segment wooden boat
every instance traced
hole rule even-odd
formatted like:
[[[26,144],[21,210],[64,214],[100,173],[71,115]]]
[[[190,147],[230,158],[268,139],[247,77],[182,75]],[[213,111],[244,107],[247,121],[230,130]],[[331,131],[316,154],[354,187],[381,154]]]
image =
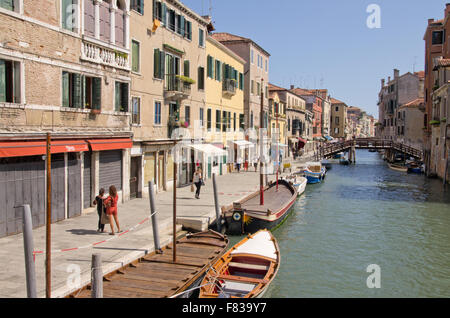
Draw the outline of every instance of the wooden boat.
[[[200,298],[261,298],[267,290],[270,284],[276,276],[280,265],[280,254],[278,245],[274,236],[267,230],[261,230],[256,233],[245,238],[231,249],[222,257],[218,260],[206,274],[200,285]]]
[[[331,170],[333,165],[332,164],[330,161],[331,160],[322,160],[322,165],[326,168],[326,172],[327,171]]]
[[[326,171],[325,167],[322,166],[321,162],[309,162],[308,164],[307,162],[307,167],[304,171],[304,174],[307,179],[308,183],[308,184],[312,184],[321,182],[325,177]]]
[[[297,195],[299,196],[304,193],[307,183],[307,179],[300,174],[295,174],[295,173],[285,177],[287,182],[291,182],[293,185],[297,190]]]
[[[104,298],[163,298],[175,296],[185,298],[192,296],[198,289],[190,290],[199,285],[207,270],[226,252],[228,245],[228,237],[211,230],[207,231],[188,235],[176,241],[176,263],[173,263],[172,244],[164,247],[162,254],[153,253],[140,258],[104,276],[103,289]],[[91,298],[90,283],[72,293],[67,297]]]
[[[375,149],[369,149],[369,152],[373,153],[378,151]]]
[[[280,225],[288,216],[297,198],[297,190],[291,183],[281,179],[278,183],[278,192],[276,189],[276,184],[274,181],[264,189],[264,204],[260,206],[260,190],[255,192],[238,202],[235,202],[230,206],[222,208],[222,217],[225,221],[226,233],[232,235],[239,235],[245,233],[254,233],[261,229],[274,229]]]
[[[406,172],[408,171],[408,167],[406,166],[390,163],[388,163],[390,169],[401,172]]]
[[[419,174],[423,173],[423,169],[421,164],[417,162],[413,161],[409,161],[411,162],[407,162],[406,166],[408,167],[408,172],[413,173],[419,173]]]
[[[341,158],[339,162],[341,165],[349,165],[350,163],[350,161],[344,157],[345,158]]]

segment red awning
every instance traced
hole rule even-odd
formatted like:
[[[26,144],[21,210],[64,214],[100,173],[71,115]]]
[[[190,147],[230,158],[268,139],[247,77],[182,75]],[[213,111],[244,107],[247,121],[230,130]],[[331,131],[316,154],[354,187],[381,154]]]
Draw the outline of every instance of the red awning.
[[[46,141],[10,141],[6,142],[0,142],[0,157],[16,157],[25,156],[42,155],[46,154]],[[53,154],[57,153],[74,152],[78,152],[89,151],[88,144],[83,140],[52,140],[51,143],[51,153]]]
[[[133,144],[132,140],[129,138],[121,138],[117,139],[93,139],[87,140],[91,147],[92,151],[110,150],[114,150],[132,148],[132,144]]]

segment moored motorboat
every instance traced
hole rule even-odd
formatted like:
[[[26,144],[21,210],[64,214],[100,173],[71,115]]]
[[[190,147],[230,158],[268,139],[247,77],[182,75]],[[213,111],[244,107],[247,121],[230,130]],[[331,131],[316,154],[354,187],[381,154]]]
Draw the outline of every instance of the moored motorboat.
[[[212,265],[202,281],[199,296],[201,298],[261,298],[267,290],[277,273],[280,265],[280,251],[276,239],[268,230],[264,229],[256,233],[245,238],[233,247],[217,261]]]
[[[406,165],[408,168],[408,172],[415,173],[423,173],[422,164],[419,163],[415,161],[408,161],[407,160]]]
[[[308,184],[312,184],[321,182],[325,177],[326,172],[326,168],[322,166],[321,162],[309,162],[308,164],[307,162],[307,167],[304,171],[304,174],[307,179]]]
[[[401,172],[406,172],[408,171],[408,167],[406,166],[400,165],[398,164],[388,163],[390,169]]]
[[[273,229],[279,226],[288,216],[297,198],[297,191],[293,184],[285,180],[278,180],[278,191],[275,182],[270,183],[264,190],[263,204],[261,206],[260,191],[255,192],[241,200],[223,208],[222,217],[225,222],[226,233],[232,235],[239,235],[243,233],[254,233],[261,229]]]

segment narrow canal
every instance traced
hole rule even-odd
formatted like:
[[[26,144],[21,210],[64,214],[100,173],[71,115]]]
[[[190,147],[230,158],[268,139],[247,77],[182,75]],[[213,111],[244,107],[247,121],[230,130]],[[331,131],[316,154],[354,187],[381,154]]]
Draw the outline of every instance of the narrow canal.
[[[280,270],[265,296],[272,297],[450,297],[450,188],[443,189],[442,180],[428,179],[421,175],[403,173],[390,170],[379,154],[361,150],[357,152],[357,164],[353,166],[333,165],[324,182],[317,185],[308,185],[305,193],[299,199],[293,213],[281,227],[274,231],[281,249],[282,259]],[[381,289],[369,289],[365,282],[371,273],[365,272],[369,264],[378,264],[381,271]]]

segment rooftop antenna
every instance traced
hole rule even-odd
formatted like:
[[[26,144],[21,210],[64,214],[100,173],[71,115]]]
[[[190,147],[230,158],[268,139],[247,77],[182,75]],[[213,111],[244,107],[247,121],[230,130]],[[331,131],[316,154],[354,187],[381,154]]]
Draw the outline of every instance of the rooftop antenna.
[[[210,0],[209,3],[209,15],[212,19],[212,0]]]

